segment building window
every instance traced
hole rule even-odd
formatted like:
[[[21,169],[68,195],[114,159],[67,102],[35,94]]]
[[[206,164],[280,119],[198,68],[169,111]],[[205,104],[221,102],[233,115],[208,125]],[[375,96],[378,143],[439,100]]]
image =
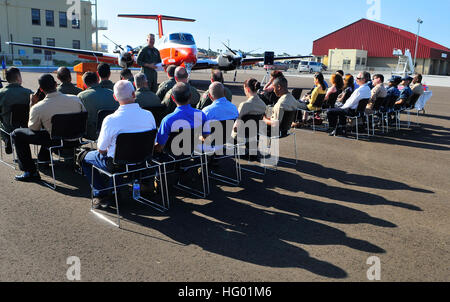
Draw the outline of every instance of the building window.
[[[79,16],[77,16],[74,12],[72,15],[72,28],[77,29],[81,28],[80,27],[80,20]]]
[[[360,65],[361,63],[361,58],[357,57],[356,60],[356,65]]]
[[[75,49],[79,49],[81,48],[80,44],[80,40],[73,40],[73,48]]]
[[[48,10],[46,10],[46,26],[54,26],[54,11]]]
[[[32,9],[31,12],[32,20],[32,24],[35,25],[41,25],[40,10],[38,9]]]
[[[361,63],[361,65],[365,66],[366,64],[366,58],[362,58]]]
[[[52,47],[56,46],[55,43],[55,39],[53,38],[47,38],[47,46],[52,46]],[[45,54],[46,55],[51,55],[53,54],[54,56],[55,52],[51,51],[47,51],[46,49]]]
[[[67,13],[65,12],[59,12],[59,26],[63,28],[67,28],[68,23],[67,20]]]
[[[33,37],[33,44],[36,45],[42,45],[42,42],[41,38],[37,37]],[[33,49],[33,53],[36,54],[41,54],[42,52],[42,50],[40,49]]]

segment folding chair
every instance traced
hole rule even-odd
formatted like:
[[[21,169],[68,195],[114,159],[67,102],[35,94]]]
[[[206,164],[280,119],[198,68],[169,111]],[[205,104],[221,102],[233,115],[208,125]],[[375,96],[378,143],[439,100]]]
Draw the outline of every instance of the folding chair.
[[[352,121],[355,120],[356,136],[357,141],[359,138],[359,127],[358,120],[361,118],[364,122],[364,116],[366,119],[368,131],[368,136],[370,136],[370,131],[368,123],[369,123],[369,119],[365,112],[369,99],[361,99],[358,104],[355,115],[349,115],[346,117]]]
[[[297,114],[297,111],[284,111],[283,118],[281,122],[280,120],[279,133],[275,134],[275,136],[272,132],[275,128],[267,129],[271,132],[266,134],[260,132],[260,136],[264,136],[268,138],[268,145],[267,147],[270,151],[272,140],[286,138],[293,135],[294,141],[295,163],[289,161],[285,161],[280,159],[277,161],[282,162],[287,164],[296,166],[298,162],[297,150],[296,137],[296,131],[291,131],[292,127],[291,127],[294,120]]]
[[[116,148],[113,160],[113,166],[109,172],[92,165],[91,192],[91,201],[92,199],[91,211],[97,214],[93,208],[94,190],[94,186],[93,182],[95,170],[111,179],[113,186],[100,191],[110,190],[114,190],[117,218],[118,221],[116,226],[121,228],[118,192],[117,189],[121,187],[128,186],[136,181],[159,176],[161,185],[161,204],[142,197],[136,198],[133,195],[133,200],[162,212],[169,210],[169,201],[166,202],[164,194],[164,188],[166,185],[162,177],[161,166],[153,160],[153,153],[157,129],[139,133],[123,133],[118,135],[116,141]],[[124,180],[124,176],[129,176],[126,182],[118,184],[119,179]],[[145,173],[153,170],[155,173]],[[104,219],[110,220],[104,217]]]
[[[386,98],[377,98],[375,101],[371,110],[367,108],[365,113],[366,115],[372,123],[372,134],[374,137],[375,133],[375,115],[379,116],[381,113],[380,111],[383,105],[385,104]],[[384,123],[382,126],[384,127]],[[370,132],[370,128],[369,126],[369,130]]]
[[[234,185],[238,185],[241,181],[241,169],[240,164],[239,143],[231,143],[231,132],[235,123],[235,120],[226,120],[222,121],[216,121],[210,122],[211,135],[209,138],[215,137],[216,141],[213,145],[209,145],[209,139],[205,145],[205,151],[206,155],[212,157],[212,160],[219,161],[229,158],[234,158],[235,164],[235,178],[231,178],[227,176],[217,173],[210,164],[209,167],[210,178],[214,179],[227,184]]]
[[[411,119],[410,115],[411,111],[415,109],[416,104],[419,99],[421,95],[419,94],[412,94],[408,99],[406,108],[403,110],[407,112],[408,118],[408,128],[410,128],[411,124]]]
[[[337,90],[337,91],[331,94],[330,95],[327,101],[325,101],[322,107],[322,109],[326,111],[327,110],[335,107],[335,103],[336,103],[338,97],[342,92],[341,90]]]
[[[310,114],[312,114],[312,127],[314,132],[315,130],[315,113],[319,113],[322,111],[322,107],[324,103],[324,100],[326,95],[324,94],[319,94],[314,104],[314,107],[319,108],[321,109],[316,110],[310,110],[300,109],[296,112],[300,111],[305,112],[309,115]],[[298,116],[294,116],[294,119],[298,119]]]
[[[88,112],[79,112],[81,113],[63,114],[54,115],[51,120],[52,125],[51,140],[60,142],[60,144],[48,147],[47,148],[50,154],[50,164],[52,172],[53,185],[44,182],[50,189],[56,190],[56,181],[54,167],[53,151],[59,151],[68,148],[73,149],[75,158],[75,149],[89,142],[83,142],[82,138],[86,132]]]
[[[300,100],[303,90],[303,88],[294,88],[292,91],[292,93],[293,97],[297,100]]]
[[[394,107],[396,100],[397,102],[398,97],[394,95],[391,96],[386,98],[385,103],[382,107],[380,111],[382,118],[383,123],[386,123],[386,131],[388,134],[389,130],[389,115],[396,112],[394,112]],[[383,134],[384,132],[384,126],[383,128]]]
[[[163,118],[165,117],[166,113],[166,106],[160,105],[162,106],[151,107],[147,107],[143,108],[143,109],[151,112],[155,118],[156,126],[159,127]]]
[[[9,117],[9,121],[12,129],[23,128],[27,128],[28,124],[29,116],[29,111],[30,109],[29,104],[16,104],[11,106],[11,113]],[[13,159],[12,164],[5,161],[3,157],[4,148],[3,147],[3,141],[0,137],[0,162],[16,170],[16,164],[15,166],[16,161],[15,154],[15,147],[12,141],[12,133],[5,130],[0,127],[0,131],[6,136],[9,136],[9,140],[12,147],[12,157]]]
[[[203,142],[201,142],[199,138],[203,132],[203,128],[201,127],[194,129],[185,129],[181,128],[177,131],[170,134],[167,142],[166,142],[163,154],[160,158],[155,158],[154,161],[162,166],[162,175],[164,175],[166,186],[165,185],[167,201],[169,198],[169,192],[167,176],[169,174],[178,172],[182,170],[187,171],[194,168],[200,167],[202,172],[201,174],[203,191],[200,191],[192,187],[190,187],[178,181],[175,187],[180,190],[201,198],[205,198],[210,194],[210,189],[208,171],[208,164],[206,154],[203,150]],[[195,163],[198,159],[200,163]],[[187,163],[187,166],[181,166]],[[178,141],[178,145],[174,143]],[[174,150],[176,148],[179,150]]]

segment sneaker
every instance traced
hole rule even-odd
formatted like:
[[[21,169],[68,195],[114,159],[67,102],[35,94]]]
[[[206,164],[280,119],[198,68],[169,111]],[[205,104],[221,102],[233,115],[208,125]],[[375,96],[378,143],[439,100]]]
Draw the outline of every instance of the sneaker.
[[[96,209],[104,209],[110,206],[109,198],[105,197],[94,197],[93,202],[93,208]]]

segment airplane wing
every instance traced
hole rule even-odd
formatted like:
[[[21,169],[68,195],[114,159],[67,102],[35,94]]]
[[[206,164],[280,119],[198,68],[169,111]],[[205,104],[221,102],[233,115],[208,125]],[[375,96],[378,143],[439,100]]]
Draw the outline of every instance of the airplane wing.
[[[192,70],[198,70],[207,69],[218,68],[218,61],[214,59],[198,59],[196,65],[193,66]]]
[[[243,58],[242,61],[242,66],[251,65],[255,64],[259,62],[263,62],[264,61],[264,57],[254,57],[250,58]],[[275,57],[274,59],[275,61],[280,60],[300,59],[305,58],[310,58],[313,56],[287,56],[285,57]]]
[[[76,49],[57,47],[30,44],[13,42],[6,42],[6,44],[16,46],[25,47],[44,50],[58,52],[66,53],[78,56],[78,58],[83,59],[107,63],[112,64],[118,64],[118,56],[114,54],[110,54],[96,51]]]

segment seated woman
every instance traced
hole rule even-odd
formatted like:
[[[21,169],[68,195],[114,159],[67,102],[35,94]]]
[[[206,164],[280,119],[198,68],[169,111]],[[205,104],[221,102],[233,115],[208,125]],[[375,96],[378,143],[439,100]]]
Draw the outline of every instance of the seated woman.
[[[240,134],[240,128],[243,124],[243,117],[250,115],[259,115],[263,116],[266,111],[266,104],[262,101],[258,95],[258,91],[261,87],[260,83],[256,79],[252,78],[244,81],[244,92],[248,99],[244,102],[240,104],[238,108],[239,114],[238,118],[235,123],[232,134],[233,138],[236,138],[238,133]]]
[[[332,86],[328,88],[324,101],[325,104],[327,105],[326,108],[333,108],[337,99],[336,94],[338,95],[342,93],[342,90],[344,86],[344,82],[342,76],[338,73],[332,75],[330,79]]]
[[[342,107],[355,90],[355,82],[353,77],[351,74],[347,74],[344,79],[344,83],[343,92],[339,95],[335,105],[335,107]]]
[[[259,96],[264,103],[268,105],[273,105],[278,101],[278,97],[275,94],[273,90],[274,90],[273,83],[275,79],[282,77],[284,77],[283,73],[280,71],[276,70],[271,73],[271,77],[268,83],[267,83],[259,94]]]
[[[300,99],[299,109],[312,111],[319,110],[323,108],[321,107],[317,107],[314,105],[319,95],[325,95],[326,93],[326,87],[323,74],[319,72],[314,75],[314,81],[315,87],[311,95],[309,95],[305,96],[301,101]],[[306,122],[308,115],[307,117],[307,112],[305,111],[303,115],[303,117],[302,122]]]

